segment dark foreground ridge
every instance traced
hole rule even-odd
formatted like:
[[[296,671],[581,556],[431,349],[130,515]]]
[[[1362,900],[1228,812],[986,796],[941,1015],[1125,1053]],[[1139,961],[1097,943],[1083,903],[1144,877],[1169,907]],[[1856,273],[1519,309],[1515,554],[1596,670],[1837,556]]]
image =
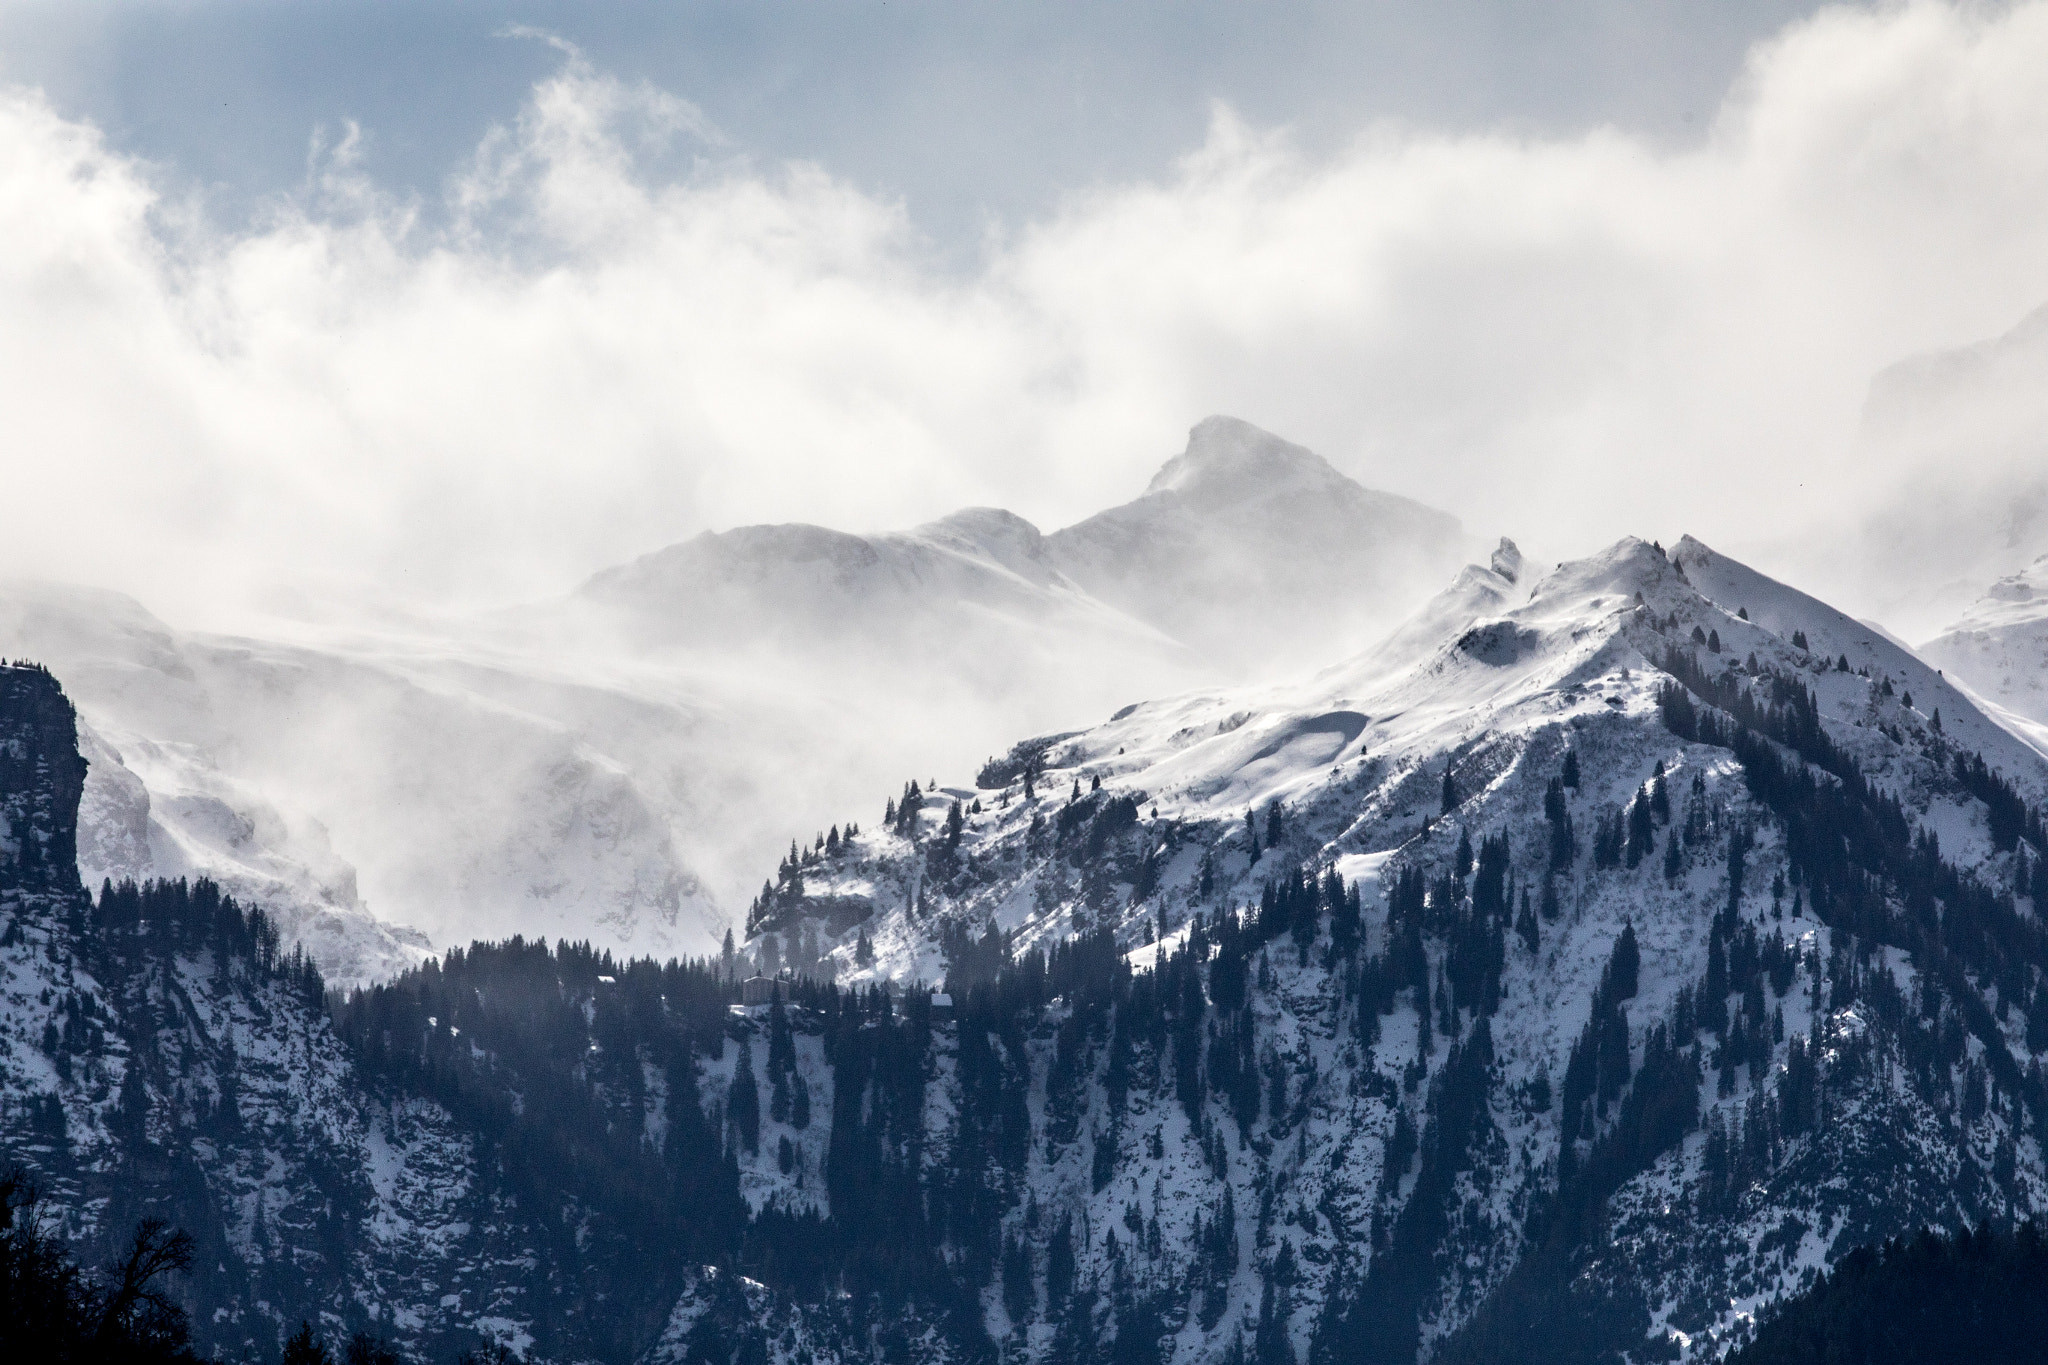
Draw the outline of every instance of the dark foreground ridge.
[[[2027,1365],[2048,1355],[2048,1238],[2032,1223],[2010,1232],[1981,1229],[1944,1237],[1931,1231],[1850,1252],[1806,1294],[1780,1306],[1766,1317],[1754,1341],[1731,1356],[1729,1365]]]

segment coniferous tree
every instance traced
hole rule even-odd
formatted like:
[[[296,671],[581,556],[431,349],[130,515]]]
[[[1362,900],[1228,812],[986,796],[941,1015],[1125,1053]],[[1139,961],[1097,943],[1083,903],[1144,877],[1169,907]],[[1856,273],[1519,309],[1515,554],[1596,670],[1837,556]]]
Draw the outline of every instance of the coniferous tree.
[[[314,1331],[310,1323],[302,1322],[299,1328],[285,1343],[280,1365],[333,1365],[332,1358],[324,1343]]]
[[[744,1036],[739,1043],[739,1050],[727,1103],[727,1113],[742,1148],[750,1154],[758,1150],[760,1117],[758,1089],[753,1069],[750,1044]]]
[[[1631,921],[1625,921],[1624,927],[1610,955],[1609,961],[1603,973],[1602,992],[1610,999],[1617,1002],[1633,999],[1638,992],[1640,967],[1640,952]]]
[[[1632,869],[1654,850],[1654,828],[1649,797],[1639,790],[1629,806],[1627,814],[1627,833],[1625,855],[1626,865]]]
[[[349,1341],[342,1358],[342,1365],[404,1365],[403,1360],[389,1344],[365,1332],[357,1332]]]

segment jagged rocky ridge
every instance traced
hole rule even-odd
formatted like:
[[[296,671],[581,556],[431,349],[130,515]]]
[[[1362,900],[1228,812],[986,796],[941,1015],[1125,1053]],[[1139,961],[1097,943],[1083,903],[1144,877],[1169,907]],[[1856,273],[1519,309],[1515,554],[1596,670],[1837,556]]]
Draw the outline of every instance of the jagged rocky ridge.
[[[946,980],[959,1000],[992,958],[1094,932],[1153,975],[1142,1024],[1124,1026],[1118,999],[1062,1055],[1089,1083],[1070,1093],[1034,1055],[1004,1082],[1032,1095],[1033,1130],[999,1234],[1029,1246],[1040,1292],[1058,1217],[1086,1226],[1075,1283],[1159,1287],[1160,1349],[1179,1357],[1400,1360],[1714,1355],[1771,1300],[1853,1245],[1917,1224],[2029,1214],[2043,1201],[2038,1053],[2048,1046],[2040,805],[2048,774],[2039,754],[1883,635],[1687,540],[1671,553],[1634,541],[1538,577],[1505,545],[1381,648],[1292,689],[1186,697],[1139,706],[1090,732],[1027,743],[983,771],[989,788],[910,789],[871,830],[796,849],[750,913],[756,959],[821,954],[841,973]],[[1054,1359],[1075,1331],[1043,1306],[1021,1327],[997,1306],[999,1274],[985,1292],[992,1335]],[[1337,928],[1330,874],[1363,895],[1355,946]],[[1201,1234],[1229,1208],[1238,1245],[1221,1273]],[[1252,942],[1243,1004],[1217,976]],[[959,1100],[948,1100],[926,1142],[957,1141]],[[1070,1145],[1045,1140],[1063,1092]]]

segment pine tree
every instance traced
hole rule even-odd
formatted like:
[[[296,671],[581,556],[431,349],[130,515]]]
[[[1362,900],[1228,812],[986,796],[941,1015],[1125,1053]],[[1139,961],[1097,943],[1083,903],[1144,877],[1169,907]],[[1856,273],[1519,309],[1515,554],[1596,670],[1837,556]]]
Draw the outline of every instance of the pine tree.
[[[758,1150],[760,1116],[758,1090],[753,1070],[750,1043],[744,1036],[739,1043],[739,1051],[727,1103],[728,1118],[737,1134],[741,1147],[750,1155]]]
[[[1626,865],[1632,869],[1654,850],[1654,829],[1649,796],[1639,790],[1627,811]]]
[[[1640,967],[1640,952],[1631,921],[1625,921],[1624,928],[1616,943],[1604,972],[1601,989],[1603,995],[1611,1001],[1618,1002],[1634,998],[1638,991]]]
[[[332,1358],[325,1345],[314,1332],[309,1322],[302,1322],[300,1327],[285,1343],[280,1365],[333,1365]]]
[[[1580,768],[1575,749],[1567,749],[1563,761],[1561,780],[1563,787],[1576,791],[1580,785]]]
[[[1441,801],[1441,814],[1448,814],[1458,807],[1461,800],[1458,787],[1454,778],[1451,767],[1447,762],[1442,782]]]

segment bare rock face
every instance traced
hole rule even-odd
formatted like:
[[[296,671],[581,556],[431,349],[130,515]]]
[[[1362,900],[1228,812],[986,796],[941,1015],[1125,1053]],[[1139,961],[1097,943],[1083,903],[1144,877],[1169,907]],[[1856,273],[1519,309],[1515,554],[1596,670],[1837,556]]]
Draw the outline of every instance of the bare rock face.
[[[87,765],[78,752],[72,707],[49,672],[32,666],[0,666],[0,877],[29,893],[64,894],[77,891],[77,812]]]

